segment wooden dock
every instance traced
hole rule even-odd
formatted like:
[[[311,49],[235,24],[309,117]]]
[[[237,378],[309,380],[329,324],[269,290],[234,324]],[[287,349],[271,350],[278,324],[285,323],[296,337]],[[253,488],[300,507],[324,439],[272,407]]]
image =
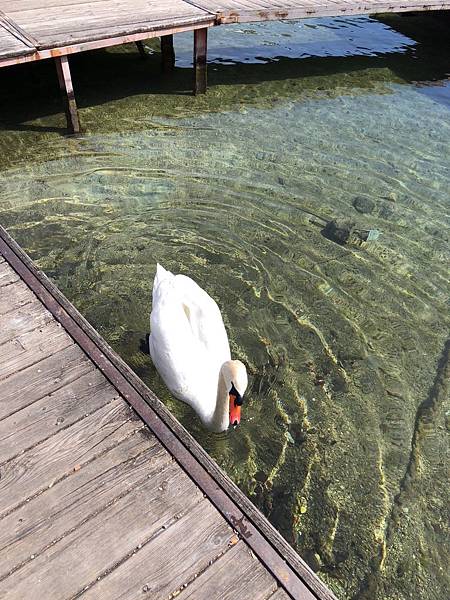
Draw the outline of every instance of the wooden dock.
[[[210,27],[240,22],[294,19],[331,16],[377,14],[391,12],[450,10],[450,0],[93,0],[89,3],[85,0],[0,0],[0,67],[51,58],[55,61],[60,86],[63,96],[69,132],[77,133],[81,130],[71,76],[68,56],[75,53],[132,42],[136,43],[140,53],[145,56],[142,40],[154,37],[161,37],[162,64],[166,71],[174,66],[173,34],[182,32],[194,31],[194,50],[193,54],[194,72],[194,93],[205,93],[207,85],[207,32]]]
[[[333,600],[333,595],[268,522],[140,380],[116,354],[0,227],[0,598],[5,600],[44,599],[156,599],[255,600],[312,599]]]

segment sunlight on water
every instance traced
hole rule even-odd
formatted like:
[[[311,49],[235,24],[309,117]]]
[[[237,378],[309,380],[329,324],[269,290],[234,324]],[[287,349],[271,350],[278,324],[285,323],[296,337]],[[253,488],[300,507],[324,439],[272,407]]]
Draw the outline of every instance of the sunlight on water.
[[[448,42],[435,19],[394,17],[385,23],[363,18],[236,26],[210,32],[210,91],[206,97],[194,98],[184,93],[189,87],[190,36],[179,36],[177,69],[172,82],[161,81],[156,61],[140,64],[132,48],[99,53],[78,66],[78,97],[86,136],[62,138],[58,98],[48,98],[53,74],[42,64],[40,80],[26,84],[13,107],[5,108],[0,179],[0,219],[7,229],[232,477],[341,599],[443,598],[448,587],[448,504],[445,498],[450,406],[439,400],[424,428],[416,414],[429,399],[449,327],[449,201],[450,146]],[[172,399],[139,344],[148,331],[152,280],[157,260],[172,271],[190,275],[218,301],[228,330],[233,355],[248,364],[250,383],[241,427],[222,436],[205,433],[188,407]],[[323,236],[321,222],[346,217],[362,229],[378,229],[382,234],[375,243],[340,245]],[[33,107],[25,108],[30,88],[38,98]],[[97,65],[103,68],[96,82],[91,81]]]

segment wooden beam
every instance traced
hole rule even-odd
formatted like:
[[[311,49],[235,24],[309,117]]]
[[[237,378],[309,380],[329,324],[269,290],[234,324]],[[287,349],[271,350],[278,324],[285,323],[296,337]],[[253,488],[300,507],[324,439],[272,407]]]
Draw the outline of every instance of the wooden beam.
[[[160,37],[161,43],[161,48],[162,72],[169,72],[173,70],[175,66],[175,53],[174,48],[173,33],[168,35],[164,35]]]
[[[149,31],[106,38],[50,48],[43,48],[34,52],[29,48],[29,54],[23,54],[5,57],[0,56],[0,68],[28,62],[33,62],[50,58],[109,47],[157,37],[161,37],[163,31],[165,35],[192,31],[196,29],[214,26],[215,20],[212,15],[210,20],[192,24],[169,27],[163,30],[160,29]]]
[[[140,40],[139,40],[135,42],[135,44],[136,46],[142,59],[147,59],[148,57],[148,55],[145,49],[143,42]]]
[[[194,94],[202,94],[206,93],[207,87],[207,28],[203,28],[194,31]]]
[[[63,56],[55,57],[55,62],[59,84],[63,99],[67,122],[67,126],[70,133],[80,133],[80,125],[76,103],[73,88],[69,64],[67,55]]]

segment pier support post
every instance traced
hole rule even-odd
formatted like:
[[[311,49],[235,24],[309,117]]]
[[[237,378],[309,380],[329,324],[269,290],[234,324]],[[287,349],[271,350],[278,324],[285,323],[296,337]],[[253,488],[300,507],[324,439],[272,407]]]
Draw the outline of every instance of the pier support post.
[[[194,30],[194,95],[206,93],[207,87],[207,36],[208,28]]]
[[[80,125],[76,103],[73,88],[69,64],[67,55],[62,55],[64,56],[55,57],[55,62],[59,84],[64,104],[67,122],[67,126],[70,133],[80,133]]]
[[[136,41],[135,44],[137,48],[142,59],[147,59],[148,57],[148,55],[145,50],[144,45],[142,41]]]
[[[167,73],[173,70],[175,66],[175,53],[174,48],[173,33],[168,35],[164,35],[160,37],[161,43],[161,58],[162,62],[161,65],[163,73]]]

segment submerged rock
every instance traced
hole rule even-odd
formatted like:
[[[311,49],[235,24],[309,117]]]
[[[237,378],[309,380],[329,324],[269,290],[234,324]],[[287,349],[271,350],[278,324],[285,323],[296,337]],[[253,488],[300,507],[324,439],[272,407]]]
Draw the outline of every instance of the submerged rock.
[[[374,201],[369,198],[362,196],[357,196],[353,201],[353,205],[356,210],[360,213],[365,214],[371,214],[375,207]]]
[[[348,243],[353,232],[355,228],[355,223],[349,219],[339,218],[328,222],[326,226],[322,232],[324,236],[333,241],[342,245]]]

